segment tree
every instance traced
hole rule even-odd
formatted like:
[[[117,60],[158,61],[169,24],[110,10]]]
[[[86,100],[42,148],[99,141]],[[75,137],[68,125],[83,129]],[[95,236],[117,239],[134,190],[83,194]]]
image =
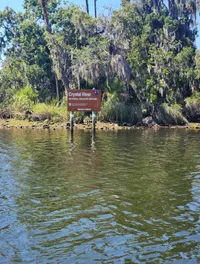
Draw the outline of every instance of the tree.
[[[57,61],[55,59],[55,53],[57,52],[56,49],[57,47],[55,39],[52,35],[52,32],[51,25],[49,22],[47,7],[47,3],[46,0],[39,0],[40,5],[41,5],[44,18],[44,19],[46,30],[48,34],[49,43],[50,51],[52,55],[52,60],[53,58],[54,65],[57,65]],[[61,76],[64,86],[65,84],[65,89],[68,89],[69,87],[69,81],[62,68],[60,68]],[[59,90],[58,85],[57,76],[55,76],[56,85],[57,97],[59,100]]]
[[[10,9],[6,9],[0,13],[0,21],[1,31],[0,46],[4,59],[0,73],[0,81],[1,87],[0,97],[4,98],[9,94],[13,94],[22,86],[29,85],[38,92],[40,100],[44,100],[47,95],[55,96],[55,84],[59,83],[61,90],[75,88],[88,88],[97,87],[109,93],[120,102],[122,93],[128,95],[124,102],[128,105],[137,103],[145,112],[152,113],[155,105],[172,104],[182,104],[186,98],[192,94],[194,85],[198,88],[199,70],[195,63],[195,48],[194,43],[197,32],[195,24],[197,6],[195,2],[183,2],[170,0],[166,2],[154,0],[153,1],[145,0],[139,2],[127,1],[120,2],[122,6],[118,11],[114,11],[110,16],[99,15],[97,19],[96,0],[94,0],[95,18],[89,15],[88,1],[86,1],[87,12],[72,4],[65,5],[63,1],[51,0],[24,0],[25,13],[16,13]]]
[[[121,5],[122,7],[126,5],[128,3],[130,3],[130,0],[121,0]]]

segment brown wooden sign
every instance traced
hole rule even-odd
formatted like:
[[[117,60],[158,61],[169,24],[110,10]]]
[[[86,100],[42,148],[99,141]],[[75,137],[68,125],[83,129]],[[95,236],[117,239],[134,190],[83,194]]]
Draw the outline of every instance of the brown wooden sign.
[[[97,112],[101,111],[101,98],[102,98],[100,90],[93,89],[91,90],[68,90],[67,93],[67,105],[68,111],[85,111],[83,112],[90,111]]]

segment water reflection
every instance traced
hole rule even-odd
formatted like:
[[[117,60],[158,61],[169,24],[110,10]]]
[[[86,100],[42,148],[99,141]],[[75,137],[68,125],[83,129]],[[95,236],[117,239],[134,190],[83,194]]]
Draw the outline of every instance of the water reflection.
[[[198,134],[184,130],[164,130],[154,131],[150,130],[112,133],[108,132],[100,132],[92,137],[91,133],[76,131],[72,140],[70,133],[62,132],[37,132],[16,130],[10,131],[3,129],[0,133],[0,157],[1,161],[0,176],[1,193],[0,195],[1,209],[0,227],[1,231],[0,238],[1,247],[0,252],[3,263],[24,263],[29,262],[38,263],[65,263],[67,258],[67,263],[199,263],[199,232],[200,194],[199,173],[200,166]]]
[[[91,148],[94,154],[96,150],[95,143],[96,135],[95,131],[93,131],[92,135],[91,139],[92,137],[91,144]]]
[[[72,129],[70,132],[70,139],[69,143],[70,141],[69,153],[72,153],[73,152],[75,147],[74,140],[74,132]]]

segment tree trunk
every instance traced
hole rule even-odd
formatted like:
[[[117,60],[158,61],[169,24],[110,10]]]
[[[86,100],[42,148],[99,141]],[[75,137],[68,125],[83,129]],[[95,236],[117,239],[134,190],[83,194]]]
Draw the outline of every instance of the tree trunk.
[[[56,86],[56,90],[57,100],[59,103],[59,88],[57,76],[55,75]]]
[[[86,8],[88,15],[89,13],[89,5],[88,0],[86,0]]]
[[[96,5],[97,0],[94,0],[94,6],[95,18],[97,18],[97,3]]]
[[[39,0],[40,6],[41,4],[44,20],[44,21],[47,32],[51,34],[52,33],[51,26],[49,22],[48,15],[47,5],[46,0]]]
[[[47,4],[47,0],[38,0],[39,4],[41,5],[44,19],[44,23],[45,23],[46,30],[49,34],[49,39],[50,43],[52,43],[51,34],[52,36],[52,31],[51,24],[49,22],[48,13]],[[64,73],[62,69],[61,70],[61,79],[65,87],[65,90],[69,89],[69,80],[65,73]],[[52,51],[50,48],[50,52],[52,55]],[[56,78],[57,80],[57,77]]]

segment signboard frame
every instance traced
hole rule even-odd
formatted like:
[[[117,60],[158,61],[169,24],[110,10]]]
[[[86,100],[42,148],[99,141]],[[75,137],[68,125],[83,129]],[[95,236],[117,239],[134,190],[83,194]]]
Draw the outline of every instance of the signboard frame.
[[[77,89],[72,89],[74,90],[67,90],[67,107],[68,111],[75,112],[100,112],[101,110],[102,93],[101,90],[93,89],[85,89],[81,90]]]

